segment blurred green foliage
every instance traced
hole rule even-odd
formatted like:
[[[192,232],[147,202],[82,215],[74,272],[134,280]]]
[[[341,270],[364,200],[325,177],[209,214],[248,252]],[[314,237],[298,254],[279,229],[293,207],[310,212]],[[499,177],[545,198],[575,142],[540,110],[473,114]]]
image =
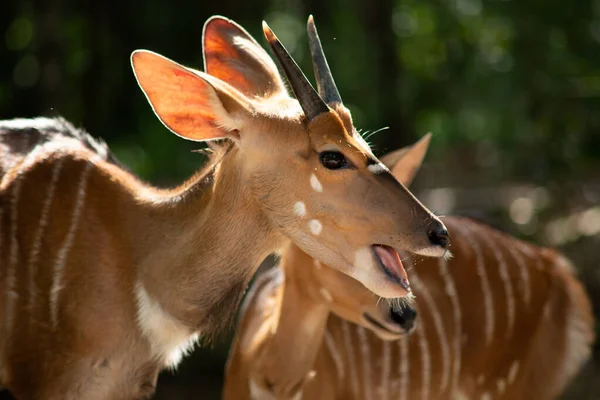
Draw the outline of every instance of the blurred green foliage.
[[[389,125],[390,129],[371,138],[381,152],[410,142],[431,130],[434,134],[432,153],[451,146],[475,145],[482,163],[501,165],[503,173],[542,183],[552,177],[584,171],[600,159],[600,0],[561,1],[555,0],[392,0],[359,1],[271,0],[200,2],[168,2],[153,0],[140,3],[110,0],[99,2],[9,0],[3,4],[0,19],[3,34],[0,71],[0,118],[61,114],[96,135],[105,138],[125,164],[145,178],[164,183],[183,177],[198,166],[198,157],[188,153],[197,144],[186,144],[163,128],[151,111],[134,80],[128,57],[135,48],[149,48],[189,66],[202,68],[201,39],[203,22],[214,13],[232,17],[263,43],[259,21],[266,19],[312,79],[304,26],[308,14],[313,12],[341,93],[353,113],[357,127],[370,130]]]

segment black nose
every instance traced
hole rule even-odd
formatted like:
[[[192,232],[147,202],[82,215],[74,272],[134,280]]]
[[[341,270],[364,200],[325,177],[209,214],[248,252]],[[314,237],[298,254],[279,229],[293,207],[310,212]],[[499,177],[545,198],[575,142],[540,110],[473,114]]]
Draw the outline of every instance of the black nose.
[[[441,247],[447,249],[449,245],[450,241],[449,233],[446,228],[443,224],[439,223],[434,227],[431,228],[428,233],[428,237],[432,245]]]
[[[417,313],[415,309],[409,306],[405,306],[400,308],[390,308],[390,315],[391,319],[407,332],[409,332],[413,329],[417,315]]]

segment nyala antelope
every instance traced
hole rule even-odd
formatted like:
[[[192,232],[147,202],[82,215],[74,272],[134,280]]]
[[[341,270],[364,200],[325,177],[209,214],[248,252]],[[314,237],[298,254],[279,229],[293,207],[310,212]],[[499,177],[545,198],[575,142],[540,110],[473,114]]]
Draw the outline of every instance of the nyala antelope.
[[[240,26],[220,16],[205,23],[204,51],[220,63],[201,73],[149,51],[139,49],[130,56],[135,77],[159,120],[176,135],[195,141],[213,141],[214,155],[206,167],[176,189],[160,190],[140,181],[116,162],[106,146],[63,120],[43,118],[0,122],[0,310],[0,382],[19,399],[138,399],[152,395],[159,370],[176,364],[199,336],[211,338],[233,315],[251,275],[266,256],[283,248],[291,241],[309,255],[357,279],[383,298],[405,295],[411,289],[397,251],[405,250],[429,256],[442,256],[450,243],[447,229],[402,185],[398,183],[359,136],[330,76],[318,75],[318,94],[265,23],[264,32],[296,98],[291,98],[272,59]]]
[[[556,398],[590,355],[594,326],[590,301],[567,260],[555,251],[528,244],[466,218],[446,217],[444,221],[452,235],[452,259],[414,259],[408,274],[412,284],[418,317],[409,308],[402,313],[380,300],[355,280],[324,265],[291,244],[284,252],[279,265],[259,277],[244,302],[236,334],[227,364],[223,399],[278,399],[467,400],[544,400]],[[383,162],[400,160],[391,170],[398,179],[408,184],[423,158],[429,136],[410,150],[382,157]],[[404,337],[414,327],[414,333]]]

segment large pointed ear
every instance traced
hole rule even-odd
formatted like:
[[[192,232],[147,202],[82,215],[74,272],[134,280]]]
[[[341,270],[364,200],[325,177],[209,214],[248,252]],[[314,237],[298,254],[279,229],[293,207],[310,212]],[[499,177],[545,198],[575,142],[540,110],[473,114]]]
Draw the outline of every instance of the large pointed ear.
[[[165,126],[176,134],[187,139],[197,141],[212,140],[222,138],[236,138],[242,128],[243,114],[250,114],[251,104],[246,98],[234,89],[214,78],[200,72],[189,69],[156,53],[144,50],[137,50],[132,53],[131,60],[133,70],[138,83],[143,91],[157,116]]]
[[[390,170],[393,176],[401,183],[408,187],[412,182],[420,168],[427,152],[431,137],[431,133],[428,133],[415,144],[388,153],[380,158],[380,161],[386,165]]]
[[[282,94],[289,96],[276,66],[273,61],[266,52],[241,26],[230,20],[220,16],[216,16],[209,19],[204,25],[203,38],[203,48],[205,72],[228,83],[247,96],[252,98],[256,96],[266,98]]]

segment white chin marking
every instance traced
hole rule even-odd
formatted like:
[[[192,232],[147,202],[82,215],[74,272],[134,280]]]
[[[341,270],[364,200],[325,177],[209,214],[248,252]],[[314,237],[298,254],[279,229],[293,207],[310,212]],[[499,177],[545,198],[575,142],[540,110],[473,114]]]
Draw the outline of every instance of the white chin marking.
[[[306,207],[304,202],[300,201],[299,201],[295,203],[294,207],[294,211],[297,216],[301,217],[306,215]]]
[[[322,229],[322,225],[320,221],[315,219],[313,219],[308,222],[309,227],[311,231],[314,235],[318,235],[321,233]]]
[[[320,182],[314,173],[312,173],[310,179],[310,184],[314,191],[318,192],[322,192],[323,190],[323,188]]]
[[[388,171],[388,169],[381,163],[377,163],[379,164],[374,164],[370,165],[367,167],[370,172],[376,175],[381,174]]]

